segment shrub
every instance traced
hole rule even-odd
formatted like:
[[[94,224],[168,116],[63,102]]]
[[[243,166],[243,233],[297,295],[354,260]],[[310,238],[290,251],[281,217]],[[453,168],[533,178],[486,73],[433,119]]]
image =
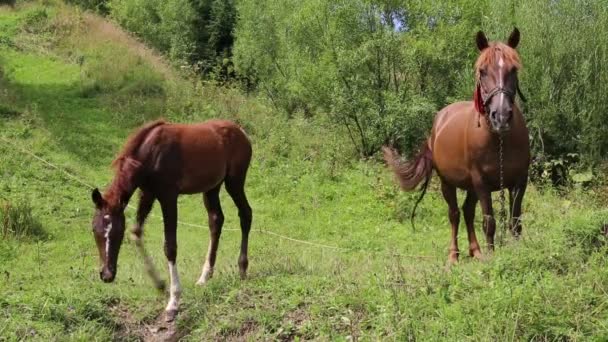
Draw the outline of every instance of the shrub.
[[[109,13],[108,0],[66,0],[67,3],[77,5],[85,9],[92,10],[98,13],[105,15]]]
[[[471,99],[474,85],[473,63],[478,53],[473,39],[477,30],[483,29],[491,40],[504,40],[515,25],[523,33],[519,49],[524,67],[520,74],[521,87],[529,100],[523,107],[530,130],[534,154],[543,154],[546,160],[559,160],[574,152],[581,154],[581,162],[599,162],[608,155],[607,103],[604,98],[608,74],[603,67],[608,61],[608,46],[605,33],[608,28],[608,9],[603,1],[553,1],[507,2],[462,0],[454,1],[405,1],[357,0],[349,1],[317,0],[300,1],[244,0],[236,2],[239,16],[235,31],[234,62],[237,73],[245,80],[257,80],[258,89],[271,99],[274,105],[289,114],[301,110],[330,116],[350,133],[352,142],[363,155],[373,154],[381,144],[391,141],[408,151],[424,140],[436,110],[452,102]],[[559,171],[548,170],[556,178],[564,178]]]
[[[0,0],[0,5],[7,5],[12,7],[15,6],[16,2],[16,0]]]

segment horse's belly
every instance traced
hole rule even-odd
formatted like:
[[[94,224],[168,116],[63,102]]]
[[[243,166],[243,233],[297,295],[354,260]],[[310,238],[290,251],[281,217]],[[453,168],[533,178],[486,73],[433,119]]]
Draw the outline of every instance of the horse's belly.
[[[180,193],[187,194],[206,192],[216,187],[225,179],[227,168],[225,160],[205,160],[193,165],[190,163],[184,167],[178,186]]]
[[[459,188],[467,190],[472,188],[472,181],[468,170],[459,168],[442,167],[436,166],[436,170],[441,179],[449,184]]]
[[[208,191],[216,187],[224,180],[225,176],[225,172],[219,173],[205,174],[201,175],[197,177],[190,176],[182,179],[178,186],[180,194],[186,194],[203,193]]]
[[[462,142],[454,139],[448,139],[439,137],[435,142],[433,150],[433,155],[434,167],[442,180],[458,188],[467,189],[471,188],[471,184],[472,184],[470,171],[465,160],[462,146]]]

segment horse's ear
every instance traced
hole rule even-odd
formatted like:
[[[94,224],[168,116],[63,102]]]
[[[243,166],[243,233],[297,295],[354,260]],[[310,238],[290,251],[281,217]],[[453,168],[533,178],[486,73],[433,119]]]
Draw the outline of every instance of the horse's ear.
[[[488,41],[485,35],[482,31],[478,31],[476,37],[476,43],[479,50],[482,51],[485,49],[489,46]]]
[[[514,49],[516,48],[519,43],[520,39],[520,33],[519,31],[515,26],[514,29],[510,35],[508,41],[508,46],[509,46]]]
[[[103,206],[105,202],[101,194],[98,189],[99,188],[95,188],[92,192],[92,200],[98,209],[101,209]]]

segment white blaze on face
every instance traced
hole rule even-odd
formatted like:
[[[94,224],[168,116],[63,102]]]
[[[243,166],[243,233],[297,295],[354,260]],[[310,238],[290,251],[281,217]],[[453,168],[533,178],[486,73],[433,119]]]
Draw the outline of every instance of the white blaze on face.
[[[110,244],[110,240],[109,238],[110,232],[112,228],[112,222],[110,221],[105,228],[106,249],[106,260],[107,260],[109,256]],[[110,215],[105,215],[104,218],[106,220],[110,220]]]
[[[498,61],[498,81],[497,79],[498,88],[502,88],[503,86],[503,75],[504,61],[502,56],[501,55]],[[500,99],[500,108],[502,108],[504,101],[505,94],[502,92],[499,93]]]

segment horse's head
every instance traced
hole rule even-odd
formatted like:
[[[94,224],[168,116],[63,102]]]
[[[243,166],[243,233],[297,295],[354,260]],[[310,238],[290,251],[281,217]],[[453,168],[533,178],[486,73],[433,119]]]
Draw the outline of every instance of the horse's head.
[[[509,130],[515,104],[515,98],[518,87],[518,79],[517,72],[521,67],[519,56],[515,49],[519,42],[521,35],[516,27],[509,37],[507,44],[496,42],[489,43],[484,33],[479,31],[476,37],[476,41],[480,54],[475,65],[477,82],[474,99],[477,111],[485,115],[492,130],[497,133],[502,133]]]
[[[92,191],[92,199],[96,208],[93,220],[93,231],[99,254],[101,267],[100,274],[100,278],[105,282],[112,282],[116,276],[117,270],[117,261],[120,248],[124,236],[125,228],[124,206],[113,207],[103,197],[97,188]]]

